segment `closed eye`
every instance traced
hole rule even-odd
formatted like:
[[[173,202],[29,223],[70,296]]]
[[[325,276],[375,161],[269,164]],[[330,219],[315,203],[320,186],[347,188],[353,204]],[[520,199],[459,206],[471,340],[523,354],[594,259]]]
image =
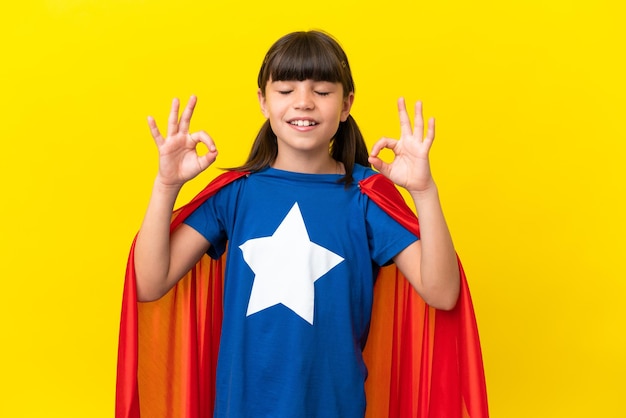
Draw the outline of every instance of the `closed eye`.
[[[331,93],[330,92],[320,91],[316,91],[316,95],[317,94],[321,96],[327,96]]]

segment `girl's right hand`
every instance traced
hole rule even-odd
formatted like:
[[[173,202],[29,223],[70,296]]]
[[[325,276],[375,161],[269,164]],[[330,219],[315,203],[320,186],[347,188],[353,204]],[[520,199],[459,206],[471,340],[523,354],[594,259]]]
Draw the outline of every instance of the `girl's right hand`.
[[[148,117],[148,125],[159,152],[159,171],[157,179],[162,185],[179,187],[209,167],[215,160],[217,156],[217,150],[211,137],[204,130],[193,133],[189,132],[190,123],[197,100],[197,96],[192,96],[179,119],[179,100],[175,98],[172,103],[170,114],[168,120],[167,137],[163,138],[153,117]],[[208,151],[205,155],[198,155],[197,146],[201,142],[207,147]]]

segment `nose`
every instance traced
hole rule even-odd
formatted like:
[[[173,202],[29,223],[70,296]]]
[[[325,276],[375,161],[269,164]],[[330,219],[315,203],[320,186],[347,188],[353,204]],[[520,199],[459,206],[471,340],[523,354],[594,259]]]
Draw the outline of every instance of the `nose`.
[[[312,110],[315,106],[314,102],[313,97],[314,92],[309,89],[303,86],[295,90],[294,101],[294,108],[304,110]]]

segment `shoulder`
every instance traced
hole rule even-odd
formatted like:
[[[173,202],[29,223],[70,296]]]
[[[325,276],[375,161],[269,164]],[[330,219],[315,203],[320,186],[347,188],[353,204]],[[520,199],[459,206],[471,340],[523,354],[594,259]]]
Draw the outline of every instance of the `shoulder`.
[[[373,174],[359,181],[359,190],[365,195],[386,213],[411,232],[419,237],[419,223],[415,214],[412,209],[408,206],[402,195],[394,183],[383,175],[372,170]]]
[[[381,199],[386,200],[391,199],[396,205],[404,203],[404,199],[393,182],[380,173],[371,168],[356,164],[355,163],[353,174],[354,181],[361,193],[380,205]]]
[[[229,190],[234,185],[241,182],[242,179],[246,178],[249,174],[248,172],[238,171],[228,171],[218,175],[197,195],[183,208],[191,212],[201,205],[212,199],[217,195],[222,195],[224,191]]]
[[[355,182],[361,190],[361,192],[371,197],[371,193],[379,193],[391,195],[397,198],[398,197],[403,200],[399,191],[393,182],[380,173],[371,168],[355,164],[353,176]]]
[[[379,173],[371,168],[359,164],[355,164],[354,166],[352,175],[355,183],[360,183],[361,181]]]
[[[220,174],[211,181],[205,188],[202,193],[206,193],[212,195],[224,190],[242,183],[243,180],[250,176],[250,172],[242,171],[227,171]]]
[[[246,171],[227,171],[217,176],[206,188],[213,188],[220,189],[225,186],[250,175],[250,173]]]

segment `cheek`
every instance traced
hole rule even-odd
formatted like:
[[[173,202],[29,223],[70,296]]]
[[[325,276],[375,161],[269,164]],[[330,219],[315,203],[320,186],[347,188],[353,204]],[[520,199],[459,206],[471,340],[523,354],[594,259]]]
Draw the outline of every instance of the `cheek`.
[[[275,133],[281,129],[282,124],[282,120],[276,114],[270,113],[268,111],[267,120],[272,130]]]
[[[273,109],[271,110],[266,108],[266,110],[265,114],[266,118],[270,120],[270,122],[275,123],[276,123],[280,122],[281,118],[279,113],[278,113]]]

